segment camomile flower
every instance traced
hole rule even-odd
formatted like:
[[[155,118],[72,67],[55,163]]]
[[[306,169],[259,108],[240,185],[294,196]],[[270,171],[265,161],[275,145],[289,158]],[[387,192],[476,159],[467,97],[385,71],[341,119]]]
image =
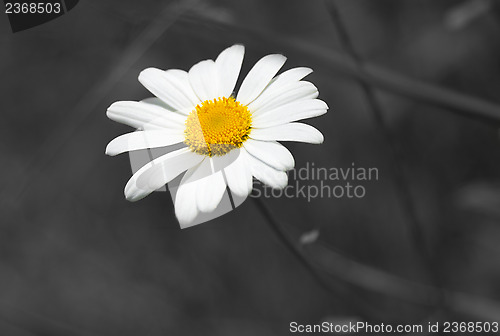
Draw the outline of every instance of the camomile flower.
[[[234,195],[245,197],[252,191],[253,177],[274,188],[284,188],[288,182],[286,171],[294,168],[294,159],[290,151],[277,141],[295,141],[318,144],[323,142],[323,135],[314,127],[297,121],[325,114],[328,108],[325,102],[317,99],[318,91],[314,84],[301,80],[313,71],[309,68],[299,67],[277,74],[286,61],[286,57],[278,54],[267,55],[258,61],[244,79],[236,95],[233,94],[244,56],[244,46],[234,45],[221,52],[216,60],[205,60],[193,65],[188,72],[176,69],[164,70],[149,68],[142,71],[138,80],[156,97],[141,101],[121,101],[113,103],[107,110],[107,115],[110,119],[130,126],[138,130],[117,137],[108,144],[105,153],[112,156],[129,151],[177,145],[176,149],[153,160],[135,172],[126,185],[124,190],[126,198],[131,201],[140,200],[183,173],[174,201],[175,213],[182,227],[191,226],[198,213],[215,211],[228,187]]]

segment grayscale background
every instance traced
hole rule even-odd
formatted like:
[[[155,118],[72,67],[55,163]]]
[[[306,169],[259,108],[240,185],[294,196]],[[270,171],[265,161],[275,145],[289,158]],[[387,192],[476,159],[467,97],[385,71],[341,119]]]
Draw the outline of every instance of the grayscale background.
[[[431,321],[500,321],[500,98],[500,9],[496,1],[470,0],[268,0],[234,1],[224,0],[138,1],[82,0],[70,13],[36,28],[12,34],[5,14],[0,15],[1,132],[0,137],[0,336],[38,336],[289,335],[289,322],[305,324],[346,321],[425,324]],[[140,100],[150,96],[137,80],[138,72],[147,67],[187,69],[202,59],[215,58],[221,50],[237,42],[247,46],[242,75],[262,56],[279,52],[289,57],[284,69],[307,65],[316,71],[307,78],[320,89],[320,96],[331,108],[325,116],[308,121],[325,133],[324,145],[288,143],[299,168],[310,162],[322,167],[378,167],[380,179],[365,184],[367,195],[362,199],[261,198],[261,204],[250,198],[228,215],[186,230],[179,229],[168,193],[155,193],[138,203],[128,203],[122,193],[131,172],[128,156],[106,157],[103,150],[111,139],[132,129],[106,119],[105,109],[116,100]],[[332,22],[332,5],[339,11],[342,22]],[[341,34],[342,28],[356,54],[354,58]],[[271,222],[259,204],[273,216]]]

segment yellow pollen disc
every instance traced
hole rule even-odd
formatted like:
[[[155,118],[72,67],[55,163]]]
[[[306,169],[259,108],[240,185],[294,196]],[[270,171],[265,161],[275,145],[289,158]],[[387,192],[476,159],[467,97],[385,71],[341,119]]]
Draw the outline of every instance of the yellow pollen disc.
[[[226,154],[233,149],[241,147],[244,142],[248,139],[251,128],[251,114],[247,107],[242,105],[232,97],[228,98],[223,97],[217,99],[207,100],[197,106],[189,115],[186,120],[185,137],[185,142],[193,152],[203,155],[210,156],[221,156]]]

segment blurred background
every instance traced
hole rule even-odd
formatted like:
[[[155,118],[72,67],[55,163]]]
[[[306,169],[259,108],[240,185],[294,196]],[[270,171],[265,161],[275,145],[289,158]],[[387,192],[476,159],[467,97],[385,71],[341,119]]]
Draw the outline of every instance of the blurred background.
[[[500,9],[497,2],[477,0],[339,0],[335,1],[275,0],[231,1],[227,0],[141,1],[82,0],[71,12],[42,26],[13,34],[4,15],[0,21],[1,121],[0,302],[0,335],[74,336],[79,335],[288,335],[290,321],[305,324],[346,321],[423,324],[436,321],[500,321],[500,147],[498,129],[500,121]],[[237,42],[247,46],[241,78],[261,56],[279,52],[289,57],[284,69],[306,65],[316,71],[307,78],[320,89],[320,98],[331,106],[328,114],[310,121],[326,135],[323,145],[287,143],[299,168],[313,161],[317,167],[378,167],[380,179],[364,183],[366,195],[363,199],[333,198],[270,198],[260,199],[284,235],[276,235],[269,221],[252,198],[228,215],[186,230],[179,230],[169,194],[158,192],[135,204],[125,201],[122,190],[131,174],[128,156],[106,157],[103,152],[108,141],[131,129],[106,119],[105,109],[116,100],[141,100],[151,95],[136,79],[141,70],[148,67],[187,69],[199,60],[216,57],[221,50]],[[357,66],[339,32],[346,32],[361,64]],[[360,84],[360,79],[375,98],[375,107]],[[332,22],[332,7],[343,22]]]

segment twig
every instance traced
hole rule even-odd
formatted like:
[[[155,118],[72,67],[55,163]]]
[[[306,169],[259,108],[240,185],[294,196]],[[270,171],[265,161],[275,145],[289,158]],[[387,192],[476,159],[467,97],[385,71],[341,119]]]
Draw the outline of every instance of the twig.
[[[500,125],[500,106],[494,103],[421,80],[417,80],[372,63],[364,62],[363,70],[362,72],[353,60],[332,49],[321,46],[302,39],[282,35],[268,30],[264,31],[218,20],[217,18],[197,15],[185,15],[180,20],[183,29],[181,33],[187,34],[192,38],[203,40],[210,40],[216,43],[220,43],[220,34],[237,41],[241,40],[242,35],[246,35],[246,41],[250,37],[259,42],[254,45],[257,49],[263,40],[271,42],[279,48],[302,55],[322,66],[327,72],[361,80],[382,90],[446,109],[451,112],[480,121]]]

